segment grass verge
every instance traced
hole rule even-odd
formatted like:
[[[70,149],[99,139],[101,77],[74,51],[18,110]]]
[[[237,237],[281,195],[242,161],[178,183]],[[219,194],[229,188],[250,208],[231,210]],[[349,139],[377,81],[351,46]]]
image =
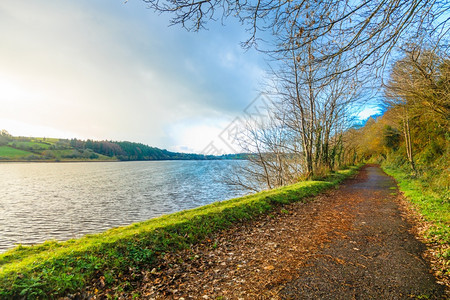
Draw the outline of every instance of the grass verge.
[[[421,236],[431,248],[433,258],[432,260],[436,261],[439,268],[436,272],[436,276],[449,279],[450,275],[450,202],[446,193],[438,193],[429,188],[426,188],[426,183],[422,182],[420,178],[415,178],[406,172],[400,169],[387,166],[382,166],[383,170],[397,181],[398,186],[410,203],[412,203],[414,209],[423,217],[427,224],[423,224],[423,228],[420,232]]]
[[[95,277],[102,276],[108,284],[113,284],[131,269],[151,268],[160,256],[167,252],[188,248],[192,244],[199,242],[214,233],[231,226],[237,222],[250,219],[272,210],[278,205],[301,201],[306,197],[313,196],[339,183],[346,178],[356,173],[357,166],[331,174],[322,181],[307,181],[284,187],[247,196],[214,203],[194,209],[183,211],[123,227],[111,229],[103,233],[86,236],[80,239],[63,242],[50,241],[36,246],[19,246],[0,255],[0,299],[21,298],[55,298],[81,289]],[[126,287],[122,282],[121,288]]]

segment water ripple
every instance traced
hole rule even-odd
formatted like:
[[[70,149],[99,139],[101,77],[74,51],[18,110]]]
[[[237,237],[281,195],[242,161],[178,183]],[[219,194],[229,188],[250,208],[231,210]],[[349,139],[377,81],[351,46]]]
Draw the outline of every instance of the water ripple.
[[[221,176],[228,173],[233,168],[244,161],[156,161],[148,162],[94,163],[0,163],[0,253],[19,244],[37,244],[49,239],[64,240],[79,237],[85,234],[101,232],[107,229],[149,219],[164,214],[195,207],[245,194],[246,191],[227,185],[221,180]]]

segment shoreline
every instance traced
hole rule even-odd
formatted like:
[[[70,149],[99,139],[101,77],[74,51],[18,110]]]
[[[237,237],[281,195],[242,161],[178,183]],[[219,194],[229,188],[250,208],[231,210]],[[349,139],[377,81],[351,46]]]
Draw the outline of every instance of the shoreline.
[[[239,159],[233,158],[231,159],[165,159],[143,160],[89,160],[58,160],[60,161],[52,160],[0,160],[0,164],[3,163],[78,163],[87,162],[91,163],[100,162],[140,162],[163,161],[214,161],[243,160],[247,160],[245,159]]]
[[[120,162],[120,160],[62,160],[58,161],[54,160],[0,160],[0,164],[3,163],[69,163],[74,162],[72,163],[85,162]]]
[[[118,279],[121,273],[130,268],[150,267],[166,253],[188,248],[193,244],[201,243],[205,239],[222,230],[272,211],[281,205],[297,202],[303,202],[307,199],[333,187],[356,173],[359,167],[352,167],[332,174],[320,181],[303,181],[296,184],[228,200],[216,202],[208,205],[163,216],[127,226],[114,228],[98,234],[87,235],[81,238],[64,242],[49,241],[39,245],[29,247],[19,246],[0,254],[0,290],[4,290],[0,296],[15,297],[22,293],[24,287],[28,287],[26,293],[55,297],[78,291],[84,287],[101,272]],[[34,285],[30,281],[36,281],[40,284]],[[70,280],[61,280],[61,278],[70,278]]]

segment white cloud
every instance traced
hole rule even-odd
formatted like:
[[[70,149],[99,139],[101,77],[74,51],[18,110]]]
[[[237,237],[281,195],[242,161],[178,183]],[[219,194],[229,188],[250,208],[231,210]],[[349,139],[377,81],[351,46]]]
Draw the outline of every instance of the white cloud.
[[[11,120],[38,128],[53,128],[54,132],[72,133],[77,136],[105,139],[131,140],[168,148],[172,146],[185,144],[193,149],[198,147],[169,129],[181,123],[186,128],[193,128],[193,133],[186,132],[186,136],[192,136],[218,126],[210,123],[210,116],[217,113],[236,114],[253,98],[258,78],[262,72],[255,54],[243,53],[238,47],[241,31],[238,26],[215,26],[214,30],[197,33],[189,33],[175,27],[168,28],[167,17],[157,17],[140,2],[123,4],[104,0],[99,2],[85,1],[70,2],[53,0],[40,3],[29,1],[11,1],[0,3],[0,33],[2,40],[0,51],[0,88],[0,102],[4,109],[0,110],[0,118]],[[227,53],[221,49],[231,49]],[[192,122],[199,125],[189,126]]]
[[[362,111],[357,114],[357,115],[360,120],[365,120],[369,118],[369,117],[380,113],[381,111],[382,110],[378,107],[364,107]]]

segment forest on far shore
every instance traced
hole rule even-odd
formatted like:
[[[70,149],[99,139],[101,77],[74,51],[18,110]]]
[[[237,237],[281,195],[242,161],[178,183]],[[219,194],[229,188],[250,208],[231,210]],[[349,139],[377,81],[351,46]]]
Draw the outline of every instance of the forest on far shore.
[[[208,155],[173,152],[139,143],[124,141],[119,142],[113,141],[102,141],[71,139],[44,138],[32,137],[16,137],[9,134],[5,129],[0,132],[0,161],[124,161],[147,160],[205,160],[228,159],[242,159],[246,156],[242,154],[231,154],[218,156]]]

